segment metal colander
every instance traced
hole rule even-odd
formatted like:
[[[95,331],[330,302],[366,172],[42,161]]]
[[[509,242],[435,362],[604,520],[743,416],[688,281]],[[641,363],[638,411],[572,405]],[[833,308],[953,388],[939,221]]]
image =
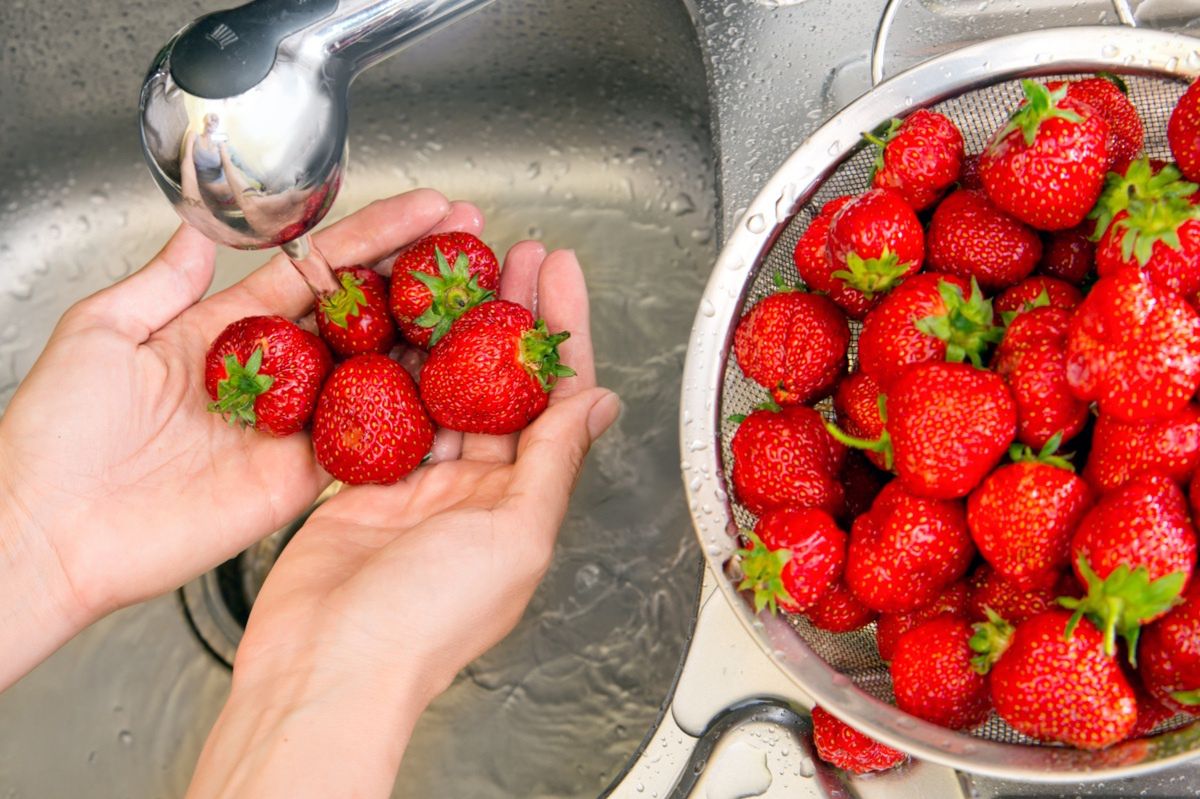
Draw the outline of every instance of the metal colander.
[[[969,733],[953,732],[909,716],[893,706],[889,674],[876,649],[873,627],[840,635],[816,629],[801,617],[755,617],[746,599],[738,595],[729,574],[737,529],[753,527],[755,517],[731,498],[729,443],[737,426],[728,420],[732,414],[746,414],[766,398],[765,390],[743,376],[731,352],[732,331],[744,310],[775,290],[775,273],[799,283],[791,257],[796,241],[826,200],[867,189],[874,153],[860,146],[860,132],[919,108],[931,108],[952,117],[962,132],[968,153],[978,152],[1023,97],[1019,78],[1067,78],[1103,70],[1123,74],[1146,128],[1146,152],[1153,157],[1170,158],[1165,131],[1170,112],[1189,80],[1200,74],[1200,41],[1187,36],[1125,28],[1104,27],[1047,30],[993,40],[940,56],[879,85],[824,125],[784,163],[747,210],[718,259],[696,319],[686,364],[682,408],[683,466],[697,532],[722,587],[759,643],[804,692],[843,720],[910,754],[961,769],[1005,778],[1055,782],[1132,776],[1179,762],[1200,745],[1200,723],[1182,715],[1159,726],[1153,736],[1093,753],[1038,743],[1016,732],[996,716]],[[858,323],[852,323],[851,368],[856,365]],[[832,418],[828,399],[817,407]]]

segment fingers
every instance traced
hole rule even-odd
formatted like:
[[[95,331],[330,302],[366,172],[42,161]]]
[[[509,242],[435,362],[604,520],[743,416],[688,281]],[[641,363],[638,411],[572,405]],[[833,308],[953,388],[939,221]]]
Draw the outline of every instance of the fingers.
[[[575,377],[560,379],[551,395],[551,403],[560,402],[578,393],[594,387],[596,382],[587,290],[582,269],[574,252],[562,250],[551,253],[541,267],[538,284],[539,311],[550,332],[569,331],[571,336],[558,347],[561,362],[575,370]]]
[[[451,204],[449,213],[441,222],[434,226],[430,233],[457,232],[466,232],[477,236],[481,234],[484,226],[484,219],[482,211],[472,203],[461,201],[456,201]]]
[[[545,248],[540,242],[524,241],[513,246],[507,254],[501,275],[499,298],[522,305],[532,310],[534,304],[539,271],[546,256]],[[511,463],[516,453],[518,436],[514,434],[505,436],[469,434],[463,437],[461,454],[464,459],[493,462]]]
[[[508,493],[495,510],[509,515],[514,524],[543,543],[545,537],[554,538],[565,514],[568,502],[590,446],[617,418],[621,406],[615,393],[602,388],[591,388],[577,393],[551,406],[522,434]]]
[[[183,223],[175,232],[160,252],[138,271],[80,303],[71,316],[85,324],[97,323],[117,330],[139,344],[199,300],[211,284],[214,269],[215,245],[196,229]]]

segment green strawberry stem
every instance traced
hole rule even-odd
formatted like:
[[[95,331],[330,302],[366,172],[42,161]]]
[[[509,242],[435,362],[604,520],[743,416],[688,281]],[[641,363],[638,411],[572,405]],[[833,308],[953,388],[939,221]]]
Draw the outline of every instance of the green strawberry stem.
[[[1177,702],[1184,705],[1191,706],[1200,705],[1200,689],[1195,690],[1171,692],[1170,696]]]
[[[1020,313],[1027,312],[1039,308],[1050,306],[1050,298],[1047,290],[1045,288],[1032,300],[1023,303],[1020,311],[1006,311],[1001,313],[1002,324],[1006,329]]]
[[[534,327],[526,332],[520,340],[520,359],[527,371],[538,379],[544,391],[549,392],[553,389],[559,378],[575,376],[575,370],[561,363],[557,347],[571,336],[567,330],[554,334],[549,334],[544,320],[537,320]]]
[[[888,142],[892,139],[902,123],[900,119],[894,118],[879,126],[874,132],[862,132],[862,138],[877,149],[871,172],[867,182],[873,181],[875,174],[885,166],[884,151]]]
[[[782,407],[771,398],[767,399],[754,406],[752,410],[756,411],[763,410],[778,413],[782,411]],[[729,421],[736,424],[741,424],[747,418],[747,414],[732,414],[726,418]]]
[[[1102,580],[1092,569],[1082,554],[1078,558],[1079,573],[1084,579],[1088,593],[1084,598],[1060,597],[1057,601],[1061,606],[1074,611],[1064,633],[1068,640],[1081,618],[1087,617],[1103,633],[1105,652],[1111,656],[1115,653],[1117,635],[1125,640],[1128,646],[1128,658],[1131,665],[1136,666],[1136,650],[1142,624],[1164,612],[1178,602],[1188,575],[1182,570],[1151,581],[1145,565],[1133,569],[1127,564],[1121,564]]]
[[[976,656],[971,659],[972,668],[979,674],[987,674],[994,663],[998,661],[1011,642],[1015,628],[989,607],[984,607],[989,621],[973,624],[974,632],[969,641],[969,646]]]
[[[744,576],[738,586],[739,591],[752,590],[754,594],[754,604],[756,613],[768,607],[772,614],[778,614],[778,601],[794,601],[783,584],[782,571],[793,555],[788,549],[770,550],[754,532],[746,530],[742,534],[751,542],[750,546],[739,550],[741,567]]]
[[[1060,118],[1077,124],[1083,122],[1083,118],[1076,112],[1058,107],[1059,103],[1066,97],[1068,88],[1065,83],[1052,92],[1045,85],[1025,78],[1022,82],[1022,87],[1027,99],[1011,116],[1008,124],[996,140],[1002,139],[1018,129],[1022,134],[1026,146],[1033,146],[1042,122],[1052,118]]]
[[[885,468],[890,470],[893,466],[894,456],[891,435],[885,427],[879,439],[875,440],[864,439],[852,436],[843,431],[833,422],[826,420],[824,424],[826,429],[831,436],[846,446],[856,449],[880,453],[884,454]],[[886,396],[881,394],[878,400],[881,420],[886,423]]]
[[[430,345],[436,344],[449,330],[455,321],[470,309],[492,298],[494,293],[479,286],[477,276],[470,273],[470,261],[465,253],[459,253],[452,268],[439,248],[435,248],[435,258],[438,269],[438,275],[430,275],[419,270],[412,270],[410,274],[429,289],[432,296],[429,308],[413,322],[419,326],[431,329]]]
[[[801,284],[794,285],[788,283],[782,272],[776,272],[773,276],[773,282],[777,292],[797,292],[804,293],[808,290]]]
[[[1200,212],[1193,208],[1189,199],[1200,187],[1183,179],[1176,166],[1168,164],[1155,174],[1148,157],[1144,156],[1130,163],[1124,174],[1112,171],[1108,174],[1103,192],[1087,218],[1094,220],[1095,226],[1091,238],[1096,241],[1103,237],[1117,215],[1124,211],[1129,211],[1129,217],[1120,224],[1128,231],[1122,241],[1123,257],[1127,259],[1137,250],[1140,262],[1144,265],[1156,240],[1163,240],[1178,250],[1178,236],[1171,245],[1168,236],[1177,230],[1179,224]],[[1149,243],[1139,243],[1144,236]]]
[[[363,281],[359,279],[351,272],[345,272],[340,275],[341,289],[326,297],[320,301],[320,311],[331,322],[339,327],[346,329],[348,317],[359,315],[361,308],[367,305],[367,298],[361,288]]]
[[[1063,431],[1059,431],[1047,441],[1040,451],[1036,452],[1029,446],[1025,444],[1013,444],[1009,450],[1009,457],[1014,463],[1023,462],[1036,462],[1075,472],[1075,465],[1068,459],[1072,454],[1057,454],[1062,441]]]
[[[217,400],[207,406],[208,411],[224,415],[230,425],[255,426],[257,420],[254,408],[256,398],[270,389],[275,380],[271,375],[259,374],[263,357],[263,351],[261,347],[254,350],[244,366],[239,363],[234,354],[225,355],[224,362],[227,377],[217,384]]]
[[[1096,77],[1101,78],[1115,85],[1123,94],[1128,95],[1129,91],[1127,83],[1120,76],[1108,71],[1101,71],[1096,73]]]
[[[899,256],[886,247],[878,258],[863,259],[853,251],[847,257],[847,270],[838,270],[831,273],[831,277],[842,280],[846,285],[859,291],[869,299],[888,291],[898,283],[912,268],[912,262],[899,262]]]
[[[968,360],[978,368],[983,368],[983,354],[990,345],[999,341],[1004,335],[1003,327],[995,325],[992,300],[985,298],[976,281],[972,277],[970,299],[965,298],[960,287],[945,280],[939,281],[938,290],[946,309],[945,313],[928,316],[916,321],[915,326],[920,332],[947,342],[946,360],[952,362],[963,362]]]

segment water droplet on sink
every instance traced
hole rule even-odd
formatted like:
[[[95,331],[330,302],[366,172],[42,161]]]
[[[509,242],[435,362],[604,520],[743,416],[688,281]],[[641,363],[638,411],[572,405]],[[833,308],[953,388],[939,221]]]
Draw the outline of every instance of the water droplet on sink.
[[[133,742],[133,736],[131,732],[127,730],[121,730],[118,735],[120,743],[126,746],[131,746]]]
[[[704,316],[709,317],[715,317],[716,309],[713,303],[706,299],[701,302],[701,311]]]
[[[765,219],[762,214],[754,214],[747,219],[746,226],[751,233],[758,234],[763,232],[766,227]]]

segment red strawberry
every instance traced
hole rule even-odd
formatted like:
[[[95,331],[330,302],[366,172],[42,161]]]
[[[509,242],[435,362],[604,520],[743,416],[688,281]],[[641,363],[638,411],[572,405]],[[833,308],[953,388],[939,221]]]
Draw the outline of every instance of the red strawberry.
[[[1069,563],[1071,537],[1091,501],[1091,492],[1086,482],[1075,474],[1070,462],[1053,454],[1059,441],[1053,439],[1037,456],[1027,447],[1014,447],[1013,462],[997,469],[969,496],[967,520],[975,543],[985,560],[1000,574],[1025,591],[1052,583],[1058,571]]]
[[[1140,154],[1144,141],[1144,128],[1136,109],[1127,96],[1128,88],[1118,76],[1105,74],[1100,76],[1067,83],[1067,96],[1082,101],[1090,106],[1109,123],[1109,134],[1110,170],[1120,171]],[[1047,86],[1052,90],[1062,84],[1052,83]]]
[[[971,647],[981,653],[980,668],[995,660],[990,672],[991,699],[997,712],[1012,728],[1041,741],[1061,742],[1084,749],[1101,749],[1126,738],[1136,723],[1136,698],[1116,659],[1104,653],[1104,636],[1087,620],[1080,621],[1068,635],[1072,615],[1062,610],[1049,610],[1022,623],[1014,630],[1005,624],[979,625]]]
[[[990,199],[999,207],[1032,227],[1044,230],[1062,230],[1078,225],[1092,208],[1100,194],[1111,158],[1108,141],[1110,126],[1104,118],[1085,103],[1068,95],[1066,86],[1053,91],[1030,79],[1021,82],[1027,99],[1013,114],[1008,124],[995,134],[981,157],[980,175]]]
[[[890,294],[865,320],[858,343],[860,369],[875,380],[885,392],[914,364],[943,360],[982,362],[982,356],[987,347],[1000,339],[1004,331],[995,325],[991,301],[962,278],[925,272],[910,278]]]
[[[1188,492],[1189,510],[1190,508],[1193,520],[1200,520],[1200,471],[1197,471],[1193,476],[1189,484]]]
[[[432,350],[420,372],[420,393],[430,415],[440,426],[464,432],[502,435],[523,429],[546,408],[549,394],[559,378],[574,375],[570,368],[560,363],[557,346],[569,336],[568,332],[549,334],[543,321],[535,321],[531,313],[519,304],[498,300],[474,307],[461,317]]]
[[[1068,336],[1067,355],[1067,380],[1078,398],[1098,401],[1101,412],[1130,421],[1170,416],[1179,412],[1200,386],[1200,317],[1183,299],[1147,281],[1138,270],[1131,268],[1100,279],[1073,315]]]
[[[474,235],[463,232],[451,232],[427,236],[417,241],[398,255],[392,268],[391,309],[402,334],[413,344],[428,349],[447,333],[453,323],[470,309],[488,300],[499,287],[499,264],[493,251]]]
[[[877,612],[861,603],[848,588],[843,580],[839,580],[829,590],[813,607],[808,610],[806,616],[813,626],[826,631],[838,633],[855,631],[867,625],[876,618]]]
[[[747,376],[769,390],[779,405],[802,404],[824,397],[831,391],[836,380],[845,370],[850,331],[844,314],[826,297],[795,290],[784,290],[762,299],[740,320],[735,332],[734,349],[740,367]]]
[[[990,703],[987,679],[972,666],[973,652],[969,643],[973,633],[972,625],[963,618],[952,615],[940,615],[906,633],[898,642],[890,671],[897,706],[908,713],[953,730],[973,727],[985,721],[990,709]]]
[[[1139,422],[1126,422],[1101,413],[1092,432],[1092,442],[1084,475],[1092,485],[1101,490],[1111,490],[1140,475],[1154,472],[1183,483],[1200,467],[1200,406],[1190,402],[1178,413],[1168,418]]]
[[[1043,256],[1037,272],[1046,276],[1059,279],[1076,286],[1080,286],[1092,270],[1095,256],[1095,246],[1091,239],[1091,225],[1086,222],[1079,226],[1050,234],[1048,240],[1043,249]]]
[[[1153,697],[1173,711],[1200,714],[1200,581],[1193,581],[1182,603],[1162,618],[1147,626],[1142,633],[1138,651],[1139,671],[1143,683]]]
[[[731,441],[732,463],[732,481],[737,498],[753,513],[760,515],[771,509],[783,507],[814,507],[836,516],[840,512],[844,498],[842,486],[836,478],[845,457],[845,448],[827,433],[820,413],[805,406],[790,406],[781,410],[762,409],[752,413],[741,422]]]
[[[862,603],[882,612],[908,612],[932,603],[944,588],[963,576],[974,553],[961,503],[919,497],[908,492],[896,481],[882,490],[869,512],[858,517],[852,527],[845,571],[846,584]]]
[[[1015,625],[1044,611],[1057,608],[1056,598],[1058,594],[1055,585],[1038,586],[1028,590],[1023,590],[993,569],[986,562],[977,567],[968,580],[969,592],[966,615],[972,621],[987,621],[989,609]],[[1055,582],[1060,578],[1055,574]]]
[[[1200,182],[1200,78],[1192,83],[1180,98],[1172,112],[1167,126],[1167,136],[1172,154],[1182,173],[1188,180]]]
[[[1079,289],[1069,283],[1054,278],[1038,275],[1026,279],[1006,290],[994,299],[993,304],[994,311],[1002,315],[1011,325],[1011,320],[1021,313],[1035,308],[1048,307],[1071,311],[1082,301],[1083,296]]]
[[[227,326],[212,343],[206,355],[204,379],[206,389],[212,401],[207,410],[223,415],[229,423],[252,427],[275,436],[286,436],[301,430],[312,416],[322,384],[333,365],[329,352],[322,340],[290,321],[277,316],[255,316],[241,319]]]
[[[814,509],[777,509],[765,513],[759,520],[753,533],[746,534],[752,545],[740,551],[740,564],[744,576],[738,586],[741,591],[753,591],[755,611],[759,612],[768,606],[773,614],[780,608],[789,613],[802,613],[819,601],[840,577],[844,566],[847,536],[827,513]]]
[[[983,190],[984,186],[979,174],[979,167],[981,158],[981,154],[976,153],[964,157],[963,163],[959,180],[959,186],[965,190]]]
[[[1042,256],[1042,241],[1034,231],[994,205],[982,191],[959,190],[945,198],[934,211],[927,235],[927,265],[931,270],[967,278],[974,277],[985,291],[993,293],[1017,283],[1030,274]]]
[[[827,248],[834,285],[830,296],[853,316],[860,318],[900,281],[921,269],[925,251],[924,232],[914,211],[897,192],[890,189],[871,189],[843,206],[830,220]]]
[[[883,395],[877,383],[863,372],[855,372],[840,381],[834,394],[833,403],[838,421],[844,431],[852,437],[870,440],[880,439],[884,429],[881,407]],[[880,469],[889,469],[886,453],[867,451],[865,456]]]
[[[832,266],[828,256],[828,232],[833,216],[843,207],[855,199],[855,196],[845,195],[826,202],[798,240],[793,252],[793,260],[800,278],[810,290],[824,292],[832,296],[836,286],[845,286],[841,281],[835,281],[831,276]]]
[[[878,188],[891,188],[897,191],[914,210],[921,210],[933,204],[945,189],[958,179],[964,155],[964,148],[962,135],[952,121],[942,114],[920,109],[903,120],[893,119],[882,139],[870,135],[866,138],[879,147],[871,186]]]
[[[407,371],[385,355],[365,354],[350,358],[336,368],[322,390],[314,418],[312,436],[317,459],[321,466],[335,478],[349,484],[393,484],[415,470],[432,447],[434,430],[417,394],[417,389]]]
[[[1065,369],[1070,319],[1068,312],[1057,308],[1043,307],[1026,312],[1013,319],[992,359],[992,369],[1006,381],[1016,402],[1018,422],[1017,439],[1040,449],[1058,434],[1061,441],[1073,439],[1088,422],[1088,404],[1076,397],[1068,383]]]
[[[812,708],[813,740],[818,755],[823,761],[852,773],[859,774],[887,770],[907,761],[907,756],[868,737],[845,724],[819,706]]]
[[[387,354],[395,344],[396,332],[388,307],[388,287],[383,277],[369,268],[356,266],[339,268],[334,271],[342,286],[341,290],[326,298],[317,301],[314,309],[317,325],[321,336],[335,353],[343,357],[371,352]]]
[[[909,631],[940,615],[947,614],[962,618],[966,616],[968,596],[968,589],[965,582],[958,581],[945,588],[932,603],[909,612],[880,614],[876,624],[876,642],[880,657],[886,661],[892,660],[899,640]]]
[[[1071,556],[1076,575],[1089,592],[1080,600],[1062,600],[1063,606],[1075,610],[1075,618],[1086,614],[1104,634],[1106,651],[1114,653],[1117,634],[1128,641],[1131,661],[1136,654],[1140,626],[1163,615],[1185,589],[1196,562],[1196,535],[1189,518],[1185,498],[1179,487],[1167,477],[1148,475],[1133,479],[1105,495],[1081,520],[1071,540]]]

